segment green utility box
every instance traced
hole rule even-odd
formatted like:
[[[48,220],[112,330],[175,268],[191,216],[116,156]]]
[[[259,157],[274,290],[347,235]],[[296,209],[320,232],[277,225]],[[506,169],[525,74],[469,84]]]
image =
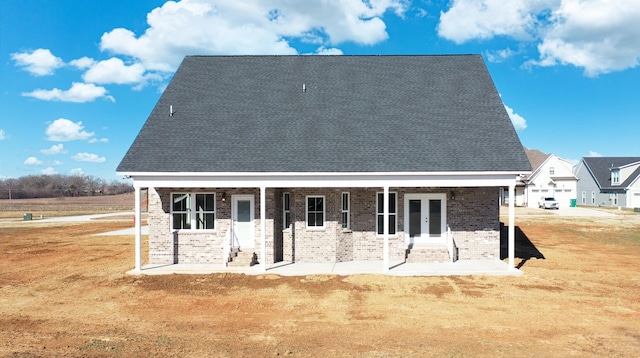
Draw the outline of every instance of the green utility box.
[[[32,213],[24,213],[23,215],[23,219],[24,221],[28,221],[32,220]]]

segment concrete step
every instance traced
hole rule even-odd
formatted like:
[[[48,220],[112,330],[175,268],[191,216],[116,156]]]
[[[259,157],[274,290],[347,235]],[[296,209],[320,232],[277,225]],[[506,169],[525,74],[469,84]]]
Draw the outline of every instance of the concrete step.
[[[449,254],[446,245],[423,245],[416,244],[410,245],[407,250],[406,261],[408,263],[429,263],[446,262],[450,262]]]
[[[236,249],[233,249],[230,254],[230,256],[227,265],[229,267],[247,267],[252,266],[258,263],[257,259],[257,255],[252,251],[240,251]]]

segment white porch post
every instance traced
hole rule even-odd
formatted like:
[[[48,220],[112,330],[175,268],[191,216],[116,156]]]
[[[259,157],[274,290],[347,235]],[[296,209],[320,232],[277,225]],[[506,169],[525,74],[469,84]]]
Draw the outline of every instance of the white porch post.
[[[509,199],[508,214],[509,218],[508,235],[508,262],[509,268],[513,269],[515,266],[515,224],[514,226],[515,218],[515,206],[514,202],[515,196],[515,183],[510,185],[509,186]]]
[[[389,271],[390,264],[389,263],[389,187],[385,185],[383,195],[383,243],[383,256],[384,266],[383,271],[385,272]]]
[[[261,185],[260,190],[260,212],[261,234],[261,258],[260,262],[262,271],[265,272],[266,270],[266,187]]]
[[[134,222],[135,240],[134,244],[135,248],[135,271],[140,273],[141,269],[142,255],[141,230],[141,197],[140,199],[141,191],[139,186],[135,186],[134,213]]]

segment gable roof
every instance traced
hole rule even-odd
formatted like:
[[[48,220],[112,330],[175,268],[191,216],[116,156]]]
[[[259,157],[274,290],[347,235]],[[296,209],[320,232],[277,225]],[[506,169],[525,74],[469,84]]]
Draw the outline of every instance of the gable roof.
[[[534,149],[529,149],[525,148],[525,152],[533,170],[537,170],[547,159],[550,155],[542,152],[540,150]]]
[[[639,170],[634,171],[625,181],[615,186],[611,185],[611,168],[619,168],[632,163],[640,162],[640,157],[586,157],[582,159],[588,170],[594,178],[598,186],[602,189],[623,189],[627,186],[630,185],[640,172]]]
[[[120,173],[204,172],[208,173],[295,172],[437,172],[531,171],[531,167],[481,56],[477,55],[444,56],[190,56],[185,58],[117,169]]]

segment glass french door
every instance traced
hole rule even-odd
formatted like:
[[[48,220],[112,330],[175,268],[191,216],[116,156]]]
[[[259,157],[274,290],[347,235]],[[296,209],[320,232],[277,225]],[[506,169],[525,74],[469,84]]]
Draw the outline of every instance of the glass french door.
[[[408,243],[412,244],[429,243],[445,243],[446,221],[446,194],[405,194],[405,231]]]

